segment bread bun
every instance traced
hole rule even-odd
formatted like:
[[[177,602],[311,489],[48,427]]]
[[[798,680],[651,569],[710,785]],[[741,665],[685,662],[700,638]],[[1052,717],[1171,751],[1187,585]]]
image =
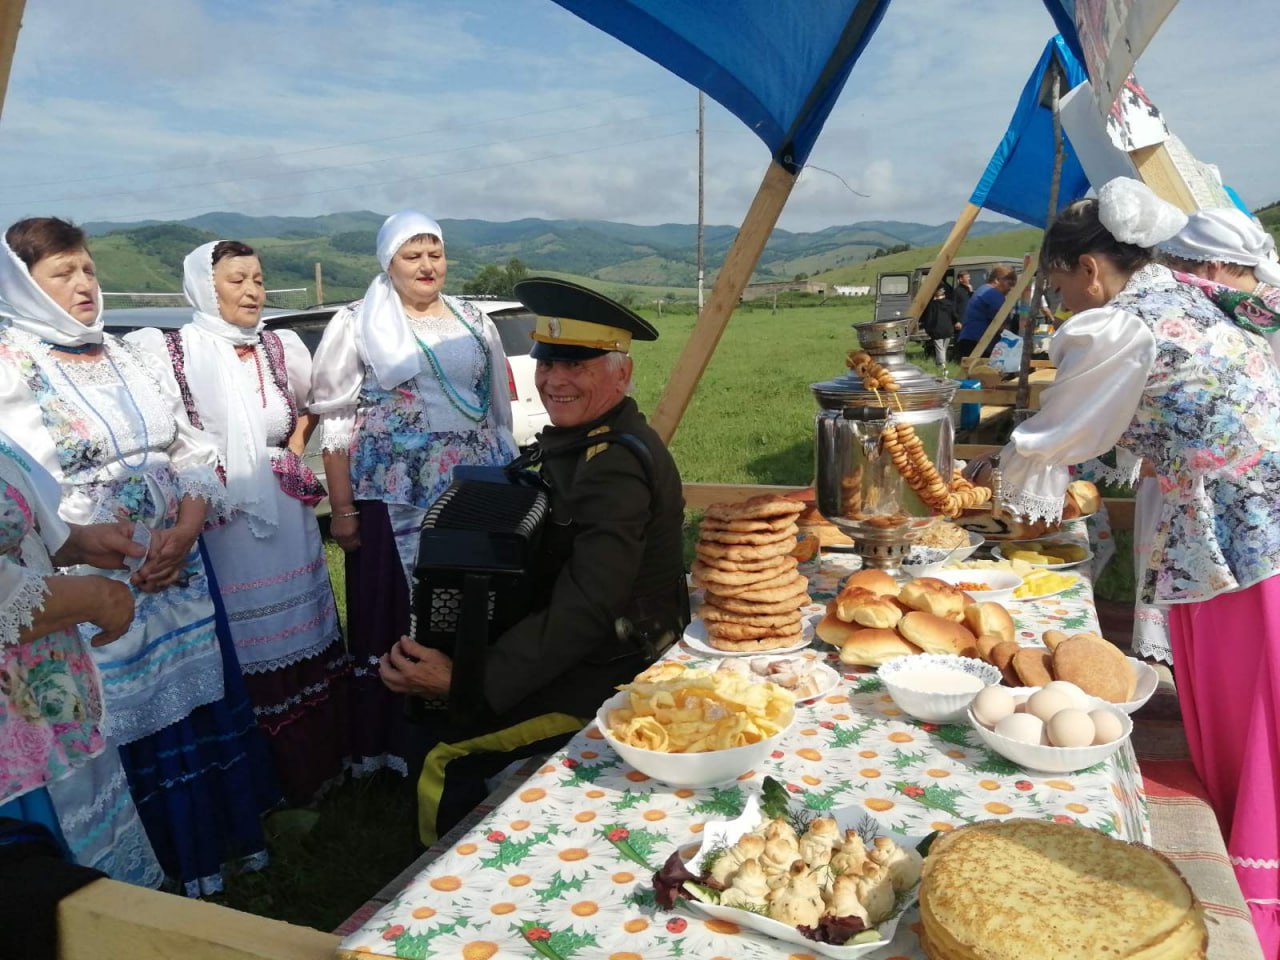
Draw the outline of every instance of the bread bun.
[[[1092,482],[1085,480],[1079,480],[1069,483],[1067,490],[1067,497],[1075,502],[1082,516],[1087,516],[1097,512],[1101,506],[1101,497],[1097,487]]]
[[[872,568],[856,571],[847,579],[842,589],[846,588],[859,587],[881,596],[897,597],[901,588],[895,579],[884,571]]]
[[[1012,664],[1023,686],[1043,687],[1055,679],[1053,668],[1053,655],[1044,649],[1036,647],[1027,647],[1019,650],[1013,657]]]
[[[882,600],[880,596],[860,587],[851,587],[845,586],[834,599],[834,611],[839,618],[848,622],[853,622],[855,613],[859,607]]]
[[[1069,495],[1064,496],[1061,518],[1064,521],[1079,519],[1082,515],[1080,508],[1076,500]]]
[[[829,606],[828,613],[815,625],[815,633],[818,638],[833,647],[840,648],[852,633],[860,628],[839,618]]]
[[[931,614],[958,623],[963,622],[966,603],[964,593],[945,581],[929,577],[922,577],[911,581],[902,588],[899,599],[914,610]]]
[[[897,657],[916,655],[922,652],[920,648],[908,642],[893,630],[865,628],[851,629],[849,624],[842,624],[846,629],[845,639],[838,655],[842,664],[858,666],[878,666]]]
[[[907,640],[919,647],[927,653],[956,655],[973,657],[977,655],[976,639],[971,631],[961,624],[926,612],[914,611],[903,617],[897,626],[898,632]]]
[[[992,634],[1000,636],[1005,641],[1015,641],[1016,633],[1014,622],[1007,609],[1001,604],[989,601],[972,604],[964,609],[964,623],[975,635]]]
[[[1061,642],[1054,650],[1052,656],[1054,672],[1058,679],[1070,681],[1087,693],[1112,703],[1121,703],[1131,699],[1136,685],[1136,675],[1124,654],[1109,642],[1085,636],[1075,636]]]
[[[878,596],[856,606],[852,611],[852,622],[865,627],[884,629],[891,629],[900,621],[904,614],[899,604],[893,598]]]

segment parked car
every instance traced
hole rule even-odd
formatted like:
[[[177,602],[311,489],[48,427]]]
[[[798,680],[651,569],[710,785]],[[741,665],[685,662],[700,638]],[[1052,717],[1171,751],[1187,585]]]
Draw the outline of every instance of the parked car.
[[[534,385],[535,360],[529,356],[536,316],[519,302],[478,297],[463,297],[471,301],[489,317],[497,329],[506,355],[506,375],[513,416],[513,433],[519,446],[528,445],[550,420]],[[177,329],[190,320],[193,311],[188,307],[138,307],[105,310],[104,315],[105,330],[119,337],[143,327],[154,327],[165,330]],[[297,310],[288,310],[268,307],[263,310],[267,329],[289,329],[295,331],[306,346],[314,354],[328,322],[342,305],[336,304]],[[323,482],[324,474],[318,432],[308,444],[305,459]],[[330,506],[326,500],[317,510],[322,515],[327,515]]]

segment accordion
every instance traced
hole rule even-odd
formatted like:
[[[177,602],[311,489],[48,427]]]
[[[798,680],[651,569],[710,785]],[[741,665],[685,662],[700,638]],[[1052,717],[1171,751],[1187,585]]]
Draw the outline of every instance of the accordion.
[[[481,716],[484,709],[483,689],[488,646],[534,608],[540,592],[538,579],[534,574],[542,529],[550,509],[547,494],[538,486],[510,482],[501,468],[456,468],[452,483],[427,512],[421,528],[409,631],[419,644],[440,650],[453,659],[451,688],[447,700],[410,701],[427,709],[447,710],[450,724],[465,728]]]

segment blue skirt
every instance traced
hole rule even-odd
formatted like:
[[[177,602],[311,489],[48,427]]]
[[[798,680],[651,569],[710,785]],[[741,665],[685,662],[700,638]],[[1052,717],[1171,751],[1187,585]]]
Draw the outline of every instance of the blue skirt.
[[[281,802],[281,793],[243,682],[220,593],[202,543],[201,548],[215,609],[216,629],[222,660],[225,691],[222,699],[193,710],[186,718],[119,749],[138,811],[161,865],[189,897],[220,892],[224,867],[234,872],[261,869],[268,862],[261,815]]]

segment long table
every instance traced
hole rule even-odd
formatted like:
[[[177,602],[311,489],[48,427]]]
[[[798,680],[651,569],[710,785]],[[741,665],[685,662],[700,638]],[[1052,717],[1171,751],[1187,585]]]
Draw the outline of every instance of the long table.
[[[698,790],[669,788],[624,765],[591,724],[344,940],[340,955],[415,958],[426,956],[588,958],[623,960],[684,957],[805,958],[808,953],[681,909],[667,914],[654,908],[648,877],[675,848],[695,842],[708,820],[731,818],[766,774],[784,782],[800,803],[816,813],[850,806],[865,811],[887,827],[913,835],[984,819],[1028,816],[1083,824],[1121,839],[1152,842],[1144,783],[1130,744],[1102,765],[1070,775],[1048,776],[1027,772],[990,752],[966,726],[922,724],[899,712],[872,673],[847,671],[838,690],[798,709],[797,722],[769,760],[731,785]],[[1032,642],[1049,627],[1072,631],[1098,628],[1088,574],[1076,586],[1055,598],[1011,604],[1021,641]],[[808,574],[816,610],[831,597],[857,560],[827,556]],[[909,915],[893,944],[875,955],[883,960],[922,959]],[[682,644],[668,655],[701,664]],[[814,650],[839,665],[833,652],[815,641]]]

